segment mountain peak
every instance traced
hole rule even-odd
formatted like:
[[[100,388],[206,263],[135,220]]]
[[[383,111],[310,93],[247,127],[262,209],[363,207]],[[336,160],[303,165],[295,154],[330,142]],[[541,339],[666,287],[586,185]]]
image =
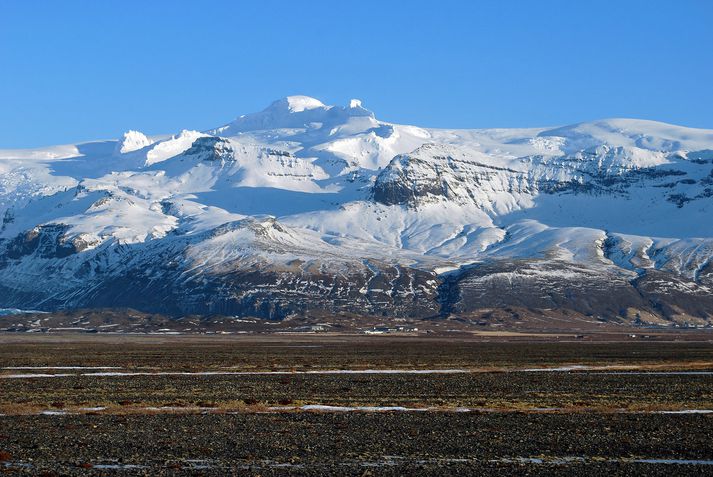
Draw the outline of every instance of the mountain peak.
[[[141,149],[153,143],[147,136],[140,132],[133,130],[129,130],[123,134],[122,138],[118,141],[114,152],[118,154],[123,154]]]
[[[352,99],[347,106],[336,106],[326,105],[316,98],[300,95],[283,97],[273,102],[266,108],[260,112],[243,115],[227,125],[209,131],[210,134],[228,136],[245,132],[272,129],[293,129],[308,128],[314,126],[320,127],[325,126],[329,128],[347,123],[352,118],[370,117],[374,119],[374,114],[363,107],[361,101],[357,99]]]
[[[322,108],[326,108],[326,106],[320,101],[318,99],[302,95],[295,95],[293,96],[288,96],[273,102],[267,109],[268,110],[277,109],[286,110],[293,113],[302,112],[306,110],[310,110]]]

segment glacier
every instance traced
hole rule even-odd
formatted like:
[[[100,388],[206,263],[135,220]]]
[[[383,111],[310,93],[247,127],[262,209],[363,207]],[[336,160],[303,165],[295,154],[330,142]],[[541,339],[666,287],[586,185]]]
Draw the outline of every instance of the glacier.
[[[383,122],[355,98],[345,106],[331,106],[306,96],[290,96],[214,129],[150,137],[133,129],[118,139],[33,149],[0,151],[0,308],[50,310],[78,308],[127,307],[172,315],[195,314],[248,315],[271,319],[342,314],[424,318],[472,315],[498,306],[533,310],[563,309],[600,319],[658,325],[709,326],[713,316],[713,131],[631,119],[610,119],[559,127],[515,129],[436,129]]]

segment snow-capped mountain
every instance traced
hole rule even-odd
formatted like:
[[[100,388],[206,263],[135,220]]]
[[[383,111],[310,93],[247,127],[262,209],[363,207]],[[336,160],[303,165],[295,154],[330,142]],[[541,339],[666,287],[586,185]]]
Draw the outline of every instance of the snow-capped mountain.
[[[347,106],[328,106],[313,97],[291,96],[207,132],[183,130],[175,135],[152,137],[130,130],[121,139],[29,150],[0,150],[0,308],[44,309],[121,306],[173,314],[197,313],[246,314],[278,319],[294,314],[357,314],[424,317],[452,314],[464,316],[494,307],[562,308],[604,319],[623,319],[644,323],[706,324],[713,319],[713,132],[641,120],[613,119],[556,128],[457,130],[429,129],[380,121],[356,99]]]

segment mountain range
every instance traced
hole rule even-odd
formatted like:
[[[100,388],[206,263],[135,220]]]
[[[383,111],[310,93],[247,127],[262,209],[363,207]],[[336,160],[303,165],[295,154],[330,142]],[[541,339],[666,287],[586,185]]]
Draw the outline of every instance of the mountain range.
[[[713,132],[644,120],[611,119],[557,127],[518,129],[438,129],[401,125],[380,120],[357,99],[344,106],[330,106],[307,96],[290,96],[214,129],[154,137],[130,130],[122,138],[34,149],[0,150],[0,307],[39,310],[122,307],[176,316],[188,314],[253,316],[275,320],[299,316],[369,315],[397,319],[483,316],[495,309],[530,310],[533,314],[558,308],[597,321],[618,320],[641,325],[710,326],[713,318]]]

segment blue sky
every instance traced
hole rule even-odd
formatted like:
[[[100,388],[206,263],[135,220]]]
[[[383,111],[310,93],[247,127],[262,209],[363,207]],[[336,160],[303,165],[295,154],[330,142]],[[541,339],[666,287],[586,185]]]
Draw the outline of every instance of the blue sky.
[[[713,128],[713,0],[471,1],[205,1],[66,0],[62,1],[2,0],[0,4],[0,148],[37,146],[116,137],[129,128],[153,134],[214,127],[245,113],[261,110],[274,99],[291,94],[309,94],[331,104],[345,104],[351,98],[359,98],[383,120],[437,127],[515,127],[556,125],[609,117],[647,118],[696,127]]]

